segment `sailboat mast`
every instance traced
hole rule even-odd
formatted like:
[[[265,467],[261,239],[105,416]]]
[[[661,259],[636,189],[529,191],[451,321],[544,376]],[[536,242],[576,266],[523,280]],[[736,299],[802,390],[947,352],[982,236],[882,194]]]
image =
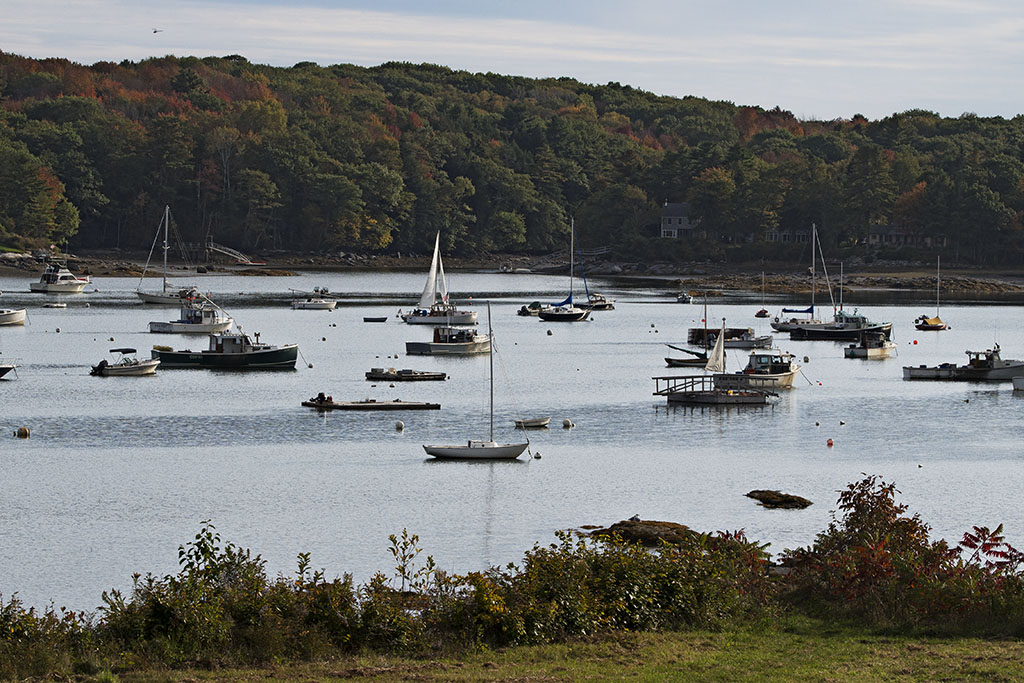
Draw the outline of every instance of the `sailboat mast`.
[[[817,257],[816,252],[816,225],[812,223],[812,259],[811,272],[812,278],[811,317],[814,318],[814,313],[816,289],[816,276],[815,265]]]
[[[489,357],[490,367],[489,373],[490,393],[490,442],[494,441],[493,423],[494,419],[494,399],[493,376],[493,363],[494,349],[493,332],[491,322],[491,314],[490,301],[487,302],[488,320],[488,335],[490,347]]]
[[[574,216],[571,220],[571,235],[570,258],[570,282],[569,295],[571,300],[573,288],[574,280],[573,282],[574,268]],[[570,306],[572,303],[570,300]]]
[[[163,257],[163,293],[166,294],[167,290],[167,275],[168,253],[169,246],[168,243],[169,217],[169,205],[165,205],[164,224]]]
[[[941,257],[937,255],[937,268],[936,291],[936,317],[939,318],[939,311],[940,289],[940,261]]]

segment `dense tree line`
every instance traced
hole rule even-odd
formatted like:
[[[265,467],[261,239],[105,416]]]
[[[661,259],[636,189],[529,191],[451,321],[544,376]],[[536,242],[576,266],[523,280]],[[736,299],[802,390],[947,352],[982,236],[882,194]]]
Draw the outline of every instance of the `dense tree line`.
[[[584,246],[612,246],[621,255],[674,258],[721,257],[734,248],[749,256],[794,257],[798,247],[765,243],[769,231],[804,229],[814,223],[828,247],[860,249],[873,225],[890,224],[914,233],[944,238],[955,258],[982,263],[1014,263],[1024,259],[1024,118],[943,117],[915,109],[879,120],[800,121],[789,112],[693,98],[662,97],[615,83],[597,86],[566,79],[536,79],[459,71],[428,64],[388,63],[372,68],[304,63],[285,68],[253,64],[242,57],[162,58],[85,66],[60,59],[34,60],[0,52],[0,245],[29,248],[69,239],[72,247],[146,248],[166,204],[171,206],[176,228],[187,241],[214,240],[252,251],[427,251],[438,229],[446,252],[464,255],[481,251],[542,252],[566,246],[571,216]],[[707,239],[668,242],[657,237],[662,204],[687,200]]]

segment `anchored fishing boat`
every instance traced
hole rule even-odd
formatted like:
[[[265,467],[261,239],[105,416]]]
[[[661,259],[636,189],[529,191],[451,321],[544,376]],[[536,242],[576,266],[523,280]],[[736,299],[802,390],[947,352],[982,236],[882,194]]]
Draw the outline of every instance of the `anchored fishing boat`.
[[[1009,381],[1016,377],[1024,377],[1024,360],[1001,360],[999,344],[995,344],[992,349],[981,351],[966,351],[969,360],[966,365],[957,365],[953,363],[944,363],[937,366],[903,366],[903,380],[985,381]]]
[[[434,327],[432,340],[427,342],[406,342],[406,353],[410,355],[466,355],[482,353],[490,353],[491,347],[489,335],[478,333],[474,328]]]
[[[54,261],[47,265],[38,282],[30,283],[30,291],[35,292],[63,294],[74,293],[81,293],[86,285],[92,283],[89,277],[78,277],[69,271],[64,262]]]
[[[260,342],[260,333],[255,333],[252,338],[244,332],[226,333],[209,335],[209,348],[201,351],[181,350],[176,351],[166,346],[153,346],[152,357],[161,361],[163,368],[195,368],[248,370],[249,369],[294,369],[299,349],[295,343],[276,346]]]

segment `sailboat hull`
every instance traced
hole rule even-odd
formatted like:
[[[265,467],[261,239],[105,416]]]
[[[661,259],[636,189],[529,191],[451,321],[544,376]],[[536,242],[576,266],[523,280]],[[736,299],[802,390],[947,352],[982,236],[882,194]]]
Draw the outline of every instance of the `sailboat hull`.
[[[574,322],[586,320],[592,311],[573,307],[573,308],[552,307],[554,308],[543,309],[538,312],[538,316],[541,320],[557,322]]]
[[[459,445],[423,445],[424,450],[427,454],[437,458],[448,459],[483,460],[509,460],[518,458],[527,447],[529,443],[513,444],[500,444],[488,441],[469,441],[465,446]]]
[[[408,314],[402,316],[403,321],[408,324],[419,324],[453,326],[456,325],[473,325],[477,324],[478,315],[476,311],[449,311],[449,312],[430,310],[432,311],[421,311]]]

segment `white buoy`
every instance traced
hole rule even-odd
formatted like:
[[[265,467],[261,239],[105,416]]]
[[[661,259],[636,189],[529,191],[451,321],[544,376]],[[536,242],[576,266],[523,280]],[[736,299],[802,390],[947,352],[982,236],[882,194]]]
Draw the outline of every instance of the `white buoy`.
[[[398,421],[395,423],[395,427],[396,431],[404,431],[404,424],[402,421]]]

